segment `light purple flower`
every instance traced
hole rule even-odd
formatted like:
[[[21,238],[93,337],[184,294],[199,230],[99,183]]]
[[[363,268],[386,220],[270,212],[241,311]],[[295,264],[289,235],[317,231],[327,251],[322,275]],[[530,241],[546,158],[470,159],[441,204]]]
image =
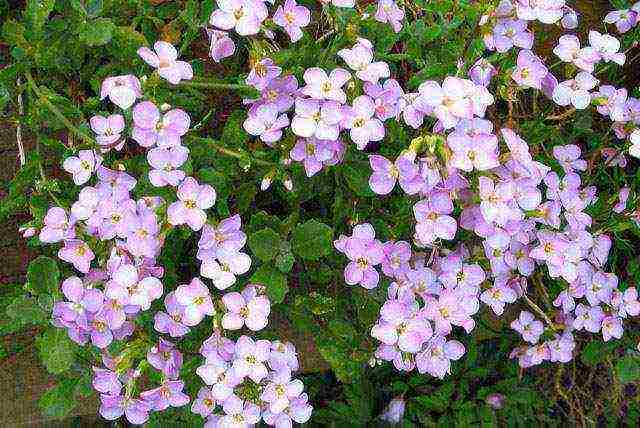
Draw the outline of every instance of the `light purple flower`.
[[[359,38],[354,46],[350,49],[343,49],[337,52],[337,55],[341,57],[347,64],[350,68],[356,72],[356,77],[363,81],[375,84],[381,79],[390,77],[389,66],[384,62],[373,62],[373,46],[368,40]]]
[[[605,316],[602,321],[601,328],[603,339],[606,342],[613,338],[620,339],[623,334],[623,330],[622,321],[619,317],[613,316]]]
[[[182,366],[182,354],[175,348],[174,344],[164,339],[160,338],[157,346],[153,346],[147,353],[147,360],[151,366],[160,371],[170,379],[176,379]]]
[[[174,46],[167,42],[163,41],[157,41],[154,45],[155,52],[146,47],[139,48],[137,52],[140,57],[148,64],[157,70],[158,74],[172,84],[177,84],[182,80],[191,80],[193,77],[193,71],[191,65],[184,61],[177,61],[178,53]]]
[[[484,291],[480,296],[480,300],[491,307],[494,313],[499,316],[504,312],[505,305],[508,303],[514,303],[517,298],[516,292],[511,288],[505,285],[494,285],[493,287]]]
[[[175,292],[176,302],[184,307],[184,315],[182,319],[182,323],[188,326],[193,326],[197,325],[201,322],[205,315],[214,315],[215,311],[208,288],[196,277],[188,284],[179,285]]]
[[[279,414],[289,407],[291,401],[302,394],[304,386],[301,380],[295,379],[291,380],[291,372],[287,370],[283,370],[274,374],[264,388],[260,397],[261,400],[267,404],[269,411],[275,414]]]
[[[434,81],[427,81],[422,83],[419,88],[419,92],[421,97],[427,105],[431,107],[435,116],[439,119],[445,129],[454,128],[460,119],[472,119],[474,114],[472,101],[469,97],[475,89],[475,84],[468,80],[449,76],[446,77],[441,85]]]
[[[206,222],[206,215],[205,210],[213,206],[216,199],[216,193],[213,187],[205,184],[200,186],[195,179],[191,177],[187,177],[180,185],[177,191],[178,201],[170,205],[167,211],[168,222],[175,226],[184,224],[188,224],[190,228],[196,231],[200,230]]]
[[[468,172],[472,171],[474,168],[480,171],[485,171],[499,166],[498,157],[498,140],[496,136],[492,134],[478,134],[473,137],[463,136],[452,133],[447,137],[447,143],[453,152],[453,156],[449,162],[449,166]]]
[[[380,419],[390,423],[396,424],[401,422],[404,416],[405,410],[405,400],[401,397],[396,397],[390,401],[384,411],[380,416]]]
[[[236,282],[236,276],[241,275],[249,271],[251,264],[251,259],[247,254],[240,252],[221,252],[214,258],[207,258],[202,262],[200,272],[203,277],[211,279],[215,287],[221,290],[228,288]]]
[[[270,312],[270,303],[268,298],[264,295],[259,295],[256,286],[250,285],[243,290],[242,294],[237,292],[228,293],[223,296],[222,301],[227,310],[222,319],[222,327],[229,330],[236,330],[241,329],[244,324],[249,330],[256,331],[265,328],[268,322],[268,316]]]
[[[398,33],[402,28],[402,21],[405,15],[404,10],[399,7],[394,0],[379,0],[374,18],[379,22],[384,23],[389,23],[395,32]]]
[[[59,207],[50,207],[43,220],[44,225],[39,234],[39,240],[44,243],[54,243],[74,237],[75,233],[65,210]]]
[[[261,340],[255,341],[251,338],[247,336],[241,336],[236,343],[236,354],[233,363],[233,369],[235,374],[240,378],[248,377],[255,382],[258,383],[267,376],[268,371],[265,364],[269,357],[271,344],[266,340]]]
[[[313,67],[306,70],[303,77],[306,84],[301,90],[301,93],[317,100],[326,100],[335,101],[342,104],[346,102],[346,95],[342,88],[351,78],[350,73],[342,68],[337,68],[331,71],[329,75],[321,68]]]
[[[237,252],[244,247],[247,237],[245,233],[240,230],[242,225],[240,216],[237,214],[221,221],[215,228],[207,224],[202,228],[201,238],[198,243],[200,250],[197,256],[200,260],[204,260],[208,258],[214,257],[220,252],[229,254]],[[204,253],[206,250],[206,254],[202,254],[201,251]]]
[[[95,390],[101,393],[106,394],[119,395],[123,386],[118,377],[117,373],[108,369],[103,369],[96,367],[92,367],[93,373],[92,385]]]
[[[625,33],[634,27],[638,22],[638,13],[635,11],[626,9],[609,12],[604,18],[604,22],[608,24],[615,24],[617,29],[619,33]]]
[[[168,185],[174,187],[178,186],[185,177],[185,173],[179,169],[186,161],[188,157],[189,151],[186,147],[179,145],[169,147],[157,147],[150,150],[147,154],[147,161],[152,168],[149,172],[149,180],[153,186],[160,187]]]
[[[110,394],[100,394],[101,406],[100,404],[99,412],[102,417],[108,420],[115,420],[119,418],[124,414],[129,422],[136,425],[145,423],[148,419],[151,408],[145,401],[133,398],[126,398],[120,395]]]
[[[385,195],[390,193],[398,182],[405,193],[412,195],[418,193],[424,185],[422,178],[419,173],[419,167],[407,156],[400,155],[393,164],[381,155],[369,155],[369,162],[372,169],[372,174],[369,179],[369,186],[376,194]]]
[[[428,373],[433,376],[442,379],[446,376],[445,375],[450,373],[451,361],[460,359],[466,350],[460,342],[454,340],[448,341],[443,336],[435,336],[427,346],[425,350],[416,355],[416,366],[419,373]]]
[[[355,142],[359,150],[363,150],[372,141],[379,141],[383,139],[385,135],[385,129],[383,123],[374,116],[375,112],[375,105],[372,99],[366,95],[362,95],[353,100],[353,106],[344,109],[343,126],[350,130],[350,135],[353,142]]]
[[[219,62],[223,59],[232,56],[235,52],[235,43],[229,36],[227,32],[207,28],[206,31],[210,41],[210,56],[215,62]]]
[[[516,0],[515,5],[518,18],[525,20],[537,20],[545,24],[553,24],[562,19],[564,14],[565,0]]]
[[[378,84],[373,84],[366,81],[363,87],[365,94],[372,98],[375,106],[375,115],[382,121],[397,117],[400,113],[400,99],[404,93],[398,82],[394,79],[387,79],[382,86]]]
[[[498,52],[503,53],[515,46],[524,49],[531,49],[533,45],[533,33],[527,30],[527,22],[520,20],[506,20],[498,23],[493,30],[493,45]]]
[[[125,122],[123,116],[118,114],[106,116],[97,115],[91,116],[90,123],[91,128],[96,135],[96,141],[100,146],[104,146],[103,151],[109,149],[112,145],[118,150],[123,146],[124,140],[117,144],[116,144],[120,138],[121,134],[125,127]]]
[[[163,292],[163,288],[162,284],[158,278],[152,276],[140,277],[139,269],[133,265],[123,264],[113,273],[112,278],[107,284],[105,288],[105,295],[109,298],[117,300],[121,305],[135,305],[140,306],[142,310],[148,310],[152,302],[162,296]]]
[[[437,239],[452,240],[457,232],[457,224],[455,219],[447,214],[452,214],[453,208],[453,204],[450,198],[446,192],[437,192],[431,194],[429,198],[420,201],[414,205],[413,210],[417,223],[415,227],[415,236],[421,245],[428,245],[432,243]]]
[[[525,88],[535,88],[540,90],[542,86],[542,81],[548,73],[548,69],[544,64],[534,53],[529,50],[521,50],[518,55],[516,69],[512,72],[512,77],[517,84]]]
[[[375,268],[376,265],[380,264],[384,256],[381,243],[373,238],[368,239],[353,237],[346,242],[345,249],[345,255],[350,259],[350,263],[345,267],[345,282],[350,285],[354,285],[359,284],[368,289],[374,288],[378,285],[379,279],[379,275]]]
[[[188,114],[180,109],[173,109],[163,114],[162,116],[157,106],[149,101],[143,101],[135,106],[133,110],[133,116],[134,128],[132,132],[132,138],[139,144],[144,147],[151,147],[155,145],[169,147],[179,145],[181,137],[189,130],[190,124],[190,119]]]
[[[603,61],[607,63],[611,61],[621,66],[626,62],[626,55],[619,52],[620,48],[620,41],[614,37],[607,34],[602,34],[593,30],[589,32],[589,41],[592,47],[600,54]]]
[[[186,307],[178,303],[174,291],[166,295],[164,301],[166,312],[159,311],[155,314],[154,321],[154,329],[159,332],[168,334],[172,337],[179,337],[183,336],[189,332],[190,328],[182,323]]]
[[[212,413],[216,405],[216,400],[213,396],[211,389],[207,387],[202,387],[199,391],[191,406],[191,412],[199,415],[206,418],[208,416]]]
[[[86,273],[89,271],[91,262],[95,257],[94,253],[88,245],[83,241],[78,239],[66,240],[64,244],[64,247],[58,251],[58,258],[72,264],[79,272]]]
[[[497,69],[487,60],[483,58],[479,58],[469,70],[469,76],[472,81],[478,85],[486,87],[489,85],[492,79],[497,73]]]
[[[282,129],[289,125],[289,120],[286,114],[279,115],[277,105],[269,103],[258,106],[254,111],[249,114],[243,125],[244,129],[250,134],[255,136],[259,136],[261,140],[271,146],[276,142],[281,139],[283,133]]]
[[[137,98],[143,97],[142,96],[140,81],[133,75],[122,75],[120,76],[108,77],[103,82],[101,88],[101,93],[100,98],[103,99],[107,97],[116,105],[122,109],[125,110],[132,106]]]
[[[544,331],[543,323],[535,319],[534,315],[527,311],[521,311],[519,317],[510,324],[511,328],[519,332],[524,340],[532,344],[536,344],[538,341],[540,336]]]
[[[261,414],[258,406],[248,401],[243,401],[235,395],[233,395],[223,402],[223,410],[225,415],[221,417],[217,427],[232,427],[236,428],[253,426],[259,422]]]
[[[332,101],[320,102],[322,101],[298,98],[295,102],[295,115],[291,122],[291,128],[293,133],[301,137],[308,138],[315,136],[316,138],[326,140],[334,140],[338,139],[340,127],[340,123],[343,117],[342,109],[339,103]]]
[[[586,109],[591,103],[591,95],[590,91],[598,85],[599,81],[589,73],[583,72],[579,72],[574,79],[568,80],[560,83],[554,88],[552,96],[554,102],[561,106],[573,105],[577,109]]]
[[[248,75],[245,81],[247,84],[252,86],[259,90],[263,90],[268,86],[271,81],[280,76],[282,69],[274,63],[272,59],[268,58],[264,58],[257,62],[256,62]]]
[[[190,400],[189,396],[182,392],[184,386],[184,382],[180,380],[167,380],[159,387],[145,391],[140,394],[140,398],[149,404],[152,409],[156,411],[160,411],[165,410],[170,407],[181,407],[189,403]]]
[[[331,160],[334,155],[334,152],[332,142],[327,140],[321,140],[315,137],[298,139],[290,154],[291,159],[303,163],[307,177],[310,177],[318,173],[322,169],[323,164]]]
[[[302,38],[303,34],[301,28],[310,24],[310,11],[306,7],[298,5],[295,0],[286,0],[284,5],[278,6],[273,16],[273,20],[276,25],[283,27],[289,36],[292,42],[296,42]]]
[[[268,17],[268,11],[265,5],[262,1],[245,0],[217,0],[219,9],[216,10],[211,14],[209,22],[212,26],[225,30],[235,29],[238,34],[242,36],[247,36],[257,34],[263,21]]]

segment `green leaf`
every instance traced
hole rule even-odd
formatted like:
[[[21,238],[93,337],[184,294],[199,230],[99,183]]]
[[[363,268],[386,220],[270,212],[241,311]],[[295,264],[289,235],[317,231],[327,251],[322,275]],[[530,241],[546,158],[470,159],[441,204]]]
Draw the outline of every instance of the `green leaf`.
[[[357,196],[366,197],[372,197],[376,195],[370,190],[368,181],[369,179],[369,175],[365,168],[355,168],[348,165],[343,165],[342,172],[348,186]]]
[[[250,248],[254,255],[266,262],[275,258],[279,251],[281,239],[279,235],[273,230],[268,227],[250,235],[248,242]]]
[[[276,266],[281,272],[286,273],[290,272],[293,266],[295,260],[293,256],[290,252],[285,252],[278,255],[276,259]]]
[[[28,0],[24,14],[28,30],[37,37],[42,29],[50,13],[52,12],[55,5],[55,0]]]
[[[75,379],[67,379],[62,381],[45,392],[39,400],[38,404],[45,415],[54,418],[63,418],[71,412],[77,404],[77,401],[74,393],[77,382]]]
[[[281,303],[288,292],[288,286],[286,278],[284,274],[269,265],[263,265],[251,276],[251,282],[263,285],[266,287],[266,293],[272,303]]]
[[[618,360],[616,364],[616,374],[619,381],[624,384],[640,380],[640,360],[637,356],[627,355]]]
[[[44,332],[36,341],[36,346],[38,350],[40,358],[48,371],[53,374],[60,374],[70,369],[75,360],[75,356],[78,346],[69,339],[65,330],[52,327]]]
[[[311,260],[316,260],[321,257],[325,256],[331,252],[332,244],[333,230],[328,226],[316,220],[309,220],[303,224],[299,224],[293,231],[291,242],[293,252],[301,258]]]
[[[44,256],[39,256],[29,264],[27,275],[27,282],[25,286],[32,294],[57,294],[60,283],[60,273],[56,262],[51,258]]]
[[[114,23],[109,18],[99,18],[92,21],[89,21],[81,25],[79,35],[80,41],[90,46],[101,46],[110,42],[114,33],[115,27]]]

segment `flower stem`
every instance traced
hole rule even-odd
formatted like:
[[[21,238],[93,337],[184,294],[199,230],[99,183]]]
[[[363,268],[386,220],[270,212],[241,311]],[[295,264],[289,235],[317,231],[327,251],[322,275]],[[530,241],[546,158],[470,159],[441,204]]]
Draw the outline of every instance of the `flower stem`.
[[[25,75],[29,86],[38,99],[55,117],[61,121],[70,132],[76,135],[81,139],[86,142],[93,145],[95,142],[93,138],[83,132],[68,119],[64,115],[46,96],[44,96],[36,84],[29,70],[26,70]]]
[[[192,137],[192,140],[207,144],[207,146],[223,154],[240,159],[249,161],[250,163],[254,163],[258,165],[269,166],[271,167],[279,165],[277,163],[251,157],[247,153],[243,153],[223,146],[217,141],[211,138],[201,137]]]
[[[180,86],[199,88],[218,89],[239,90],[243,90],[248,91],[255,90],[255,88],[249,85],[243,84],[239,84],[223,83],[218,81],[210,80],[192,80],[190,81],[186,81],[180,82]]]

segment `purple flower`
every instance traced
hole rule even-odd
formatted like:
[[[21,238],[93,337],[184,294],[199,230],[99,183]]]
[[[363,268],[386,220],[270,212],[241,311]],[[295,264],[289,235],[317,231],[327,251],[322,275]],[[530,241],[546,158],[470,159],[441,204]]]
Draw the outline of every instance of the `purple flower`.
[[[600,306],[589,307],[582,304],[578,304],[575,309],[575,318],[573,322],[573,327],[577,330],[585,329],[590,332],[595,333],[599,332],[603,320],[605,316]]]
[[[388,300],[383,306],[380,311],[380,318],[376,324],[371,328],[371,336],[379,340],[386,345],[397,345],[402,352],[415,353],[421,350],[423,344],[430,339],[433,333],[429,321],[419,314],[414,314],[415,310],[410,307],[407,303],[396,300]]]
[[[510,324],[511,328],[519,332],[524,340],[532,344],[536,344],[538,341],[540,336],[544,331],[543,323],[535,319],[534,315],[526,311],[521,311],[519,317]]]
[[[375,105],[372,99],[366,95],[362,95],[353,100],[353,106],[344,109],[343,127],[350,129],[350,135],[352,140],[357,146],[359,150],[363,150],[372,141],[379,141],[383,139],[385,135],[385,129],[383,123],[378,119],[374,117],[375,111]]]
[[[503,53],[515,46],[524,49],[531,49],[533,45],[533,33],[527,30],[527,22],[520,20],[506,20],[498,23],[493,30],[493,45],[498,52]]]
[[[469,77],[475,84],[487,87],[490,83],[492,79],[497,73],[496,68],[487,60],[481,57],[469,70]]]
[[[205,315],[214,315],[215,311],[208,288],[196,277],[188,284],[180,285],[175,291],[176,302],[184,307],[184,315],[182,319],[182,323],[188,326],[193,326],[197,325],[201,322]]]
[[[183,165],[186,161],[188,157],[189,151],[186,147],[179,145],[171,147],[157,147],[150,150],[147,154],[147,158],[149,165],[153,168],[149,172],[149,180],[154,187],[162,187],[168,185],[174,187],[178,186],[185,177],[185,173],[177,168]]]
[[[419,173],[419,167],[407,156],[399,156],[394,163],[379,155],[369,155],[369,162],[373,172],[369,180],[369,185],[372,191],[381,195],[385,195],[390,193],[398,182],[405,193],[412,195],[418,193],[424,185],[422,178]]]
[[[284,343],[279,341],[273,341],[271,344],[271,351],[268,363],[271,368],[277,371],[288,370],[293,372],[299,370],[299,364],[295,347],[292,343],[288,342]]]
[[[103,99],[109,97],[110,101],[122,109],[125,110],[132,106],[137,98],[143,97],[142,96],[140,81],[133,75],[123,75],[119,76],[109,77],[104,80],[101,87],[101,93],[100,98]]]
[[[308,138],[315,136],[319,139],[328,140],[334,140],[338,139],[341,121],[343,116],[340,104],[333,101],[322,102],[317,100],[310,100],[298,98],[295,102],[295,115],[291,122],[291,128],[293,133],[301,137]]]
[[[589,31],[589,40],[592,47],[600,54],[603,61],[607,63],[611,61],[621,66],[626,62],[626,55],[623,53],[619,53],[620,47],[620,41],[614,37],[607,34],[602,34],[596,31]]]
[[[544,64],[534,53],[529,50],[521,50],[518,55],[516,69],[512,72],[512,77],[517,84],[525,88],[535,88],[539,90],[542,88],[542,81],[548,73],[548,69]]]
[[[79,325],[86,325],[88,313],[95,313],[101,310],[104,302],[104,297],[101,290],[85,287],[80,278],[73,276],[64,280],[61,286],[62,291],[64,295],[68,300],[67,302],[60,301],[55,303],[53,311],[54,317],[66,324],[71,323],[75,323]]]
[[[180,144],[180,139],[188,131],[190,124],[190,119],[187,113],[180,109],[173,109],[165,113],[161,117],[160,112],[156,105],[149,101],[143,101],[135,106],[133,110],[133,116],[134,128],[132,132],[132,138],[139,144],[144,147],[151,147],[157,144],[159,146],[176,146]]]
[[[624,187],[619,190],[618,197],[618,203],[613,207],[613,211],[617,213],[621,213],[626,209],[627,201],[629,197],[630,192],[630,188],[628,187]]]
[[[584,171],[587,167],[587,161],[580,159],[581,151],[577,145],[565,145],[561,146],[553,146],[553,155],[558,161],[568,175],[575,170]]]
[[[451,360],[457,360],[462,357],[465,351],[464,346],[459,342],[454,340],[448,341],[443,336],[435,336],[427,346],[425,350],[416,355],[416,367],[420,373],[428,373],[433,376],[442,379],[446,376],[445,375],[450,373]]]
[[[167,294],[164,300],[166,311],[166,313],[161,311],[156,313],[154,319],[154,329],[159,332],[168,334],[172,337],[180,337],[186,335],[191,329],[182,322],[185,314],[185,306],[181,305],[178,303],[174,292]]]
[[[350,68],[356,72],[356,77],[363,81],[375,84],[382,78],[388,78],[391,73],[387,64],[383,62],[373,62],[373,46],[368,40],[359,38],[354,46],[350,49],[343,49],[337,52],[337,55],[341,57],[347,64]]]
[[[213,257],[219,252],[232,253],[238,252],[245,244],[247,239],[246,234],[241,231],[241,217],[237,214],[228,218],[224,219],[214,228],[208,224],[203,227],[198,246],[200,250],[210,252]],[[202,261],[207,257],[196,256]]]
[[[307,85],[301,88],[301,93],[317,100],[326,100],[335,101],[342,104],[346,103],[346,95],[342,88],[351,78],[350,73],[342,68],[336,68],[328,75],[322,68],[313,67],[306,70],[303,77]]]
[[[494,313],[499,316],[504,312],[504,308],[506,304],[515,302],[517,298],[516,292],[511,288],[505,285],[494,285],[493,287],[483,292],[480,297],[480,300],[491,307]]]
[[[613,338],[620,339],[623,334],[623,330],[622,321],[619,317],[613,316],[605,316],[602,321],[601,327],[603,339],[606,342]]]
[[[546,342],[547,346],[549,350],[549,361],[555,361],[565,363],[571,361],[572,357],[573,357],[572,352],[575,347],[575,343],[571,334],[567,332],[560,336],[557,336],[554,340]]]
[[[296,42],[302,38],[303,34],[301,28],[310,24],[310,11],[306,7],[298,5],[295,0],[286,0],[284,6],[278,6],[273,16],[273,20],[276,25],[283,27],[289,36],[292,42]]]
[[[245,273],[250,269],[251,263],[251,259],[247,254],[240,252],[221,252],[214,258],[207,258],[202,262],[200,272],[203,277],[208,278],[212,280],[216,288],[223,290],[229,287],[235,283],[237,275],[241,275]]]
[[[377,8],[374,17],[378,22],[385,23],[389,23],[395,32],[398,33],[402,28],[402,21],[404,18],[404,10],[397,6],[394,0],[378,0]]]
[[[577,109],[586,109],[591,103],[591,95],[590,91],[598,85],[599,81],[589,73],[583,72],[578,73],[574,79],[568,80],[560,83],[554,88],[552,96],[554,102],[561,106],[573,105]]]
[[[344,274],[346,283],[350,285],[354,285],[359,284],[368,289],[374,288],[378,285],[379,279],[379,274],[374,267],[381,262],[384,256],[381,243],[374,239],[353,237],[346,242],[345,249],[345,254],[351,261],[345,268]]]
[[[416,239],[423,245],[428,245],[432,243],[437,239],[443,239],[450,240],[454,238],[457,228],[457,224],[455,219],[447,214],[452,214],[453,208],[453,204],[450,198],[446,192],[438,192],[433,194],[428,198],[420,201],[414,205],[413,210],[417,223],[415,228],[416,232]]]
[[[607,14],[604,19],[604,22],[608,24],[615,24],[617,29],[619,33],[625,33],[634,27],[638,22],[638,13],[635,11],[627,9],[613,11]]]
[[[50,207],[43,220],[44,225],[39,234],[39,240],[44,243],[54,243],[68,239],[73,238],[75,234],[74,230],[71,226],[65,210],[59,207]]]
[[[275,78],[268,83],[267,87],[261,91],[261,98],[258,100],[244,100],[245,103],[252,103],[251,112],[263,104],[274,104],[277,108],[279,112],[285,112],[291,108],[294,104],[294,95],[297,91],[298,87],[297,79],[291,75],[284,76]]]
[[[265,328],[268,322],[268,316],[270,312],[270,303],[268,298],[263,295],[259,295],[256,286],[250,285],[243,290],[242,294],[235,292],[228,293],[223,296],[222,301],[227,310],[222,319],[222,327],[229,330],[236,330],[241,329],[244,324],[249,330],[256,331]]]
[[[260,399],[266,403],[270,412],[274,414],[278,414],[282,412],[289,406],[291,401],[301,395],[304,387],[303,382],[297,379],[291,380],[291,371],[283,370],[274,374],[264,388],[260,397]]]
[[[404,416],[405,410],[405,400],[401,397],[396,397],[390,401],[384,411],[380,416],[380,419],[390,423],[397,424],[401,422]]]
[[[92,385],[95,390],[103,394],[119,395],[123,386],[118,377],[117,373],[111,370],[98,368],[99,367],[92,367],[93,373]]]
[[[253,426],[259,422],[261,415],[260,408],[249,401],[243,401],[234,394],[224,401],[223,408],[225,415],[221,417],[217,427],[249,427]]]
[[[553,24],[562,19],[564,12],[565,0],[516,0],[516,10],[518,18],[525,20],[537,20],[545,24]]]
[[[100,146],[104,146],[103,151],[106,150],[115,145],[117,150],[119,150],[125,142],[123,140],[120,144],[116,144],[120,138],[121,134],[125,127],[125,122],[123,116],[118,114],[117,114],[106,117],[99,115],[94,115],[90,120],[90,124],[91,128],[96,135],[96,141]]]
[[[216,405],[216,400],[213,396],[211,389],[207,387],[202,387],[199,391],[197,396],[194,400],[191,407],[191,412],[199,415],[206,418],[208,416],[212,413]]]
[[[398,116],[400,112],[400,99],[403,95],[403,91],[398,82],[392,78],[385,81],[383,86],[365,81],[364,88],[364,92],[373,99],[376,117],[382,121],[384,121]]]
[[[404,241],[393,242],[395,241],[389,241],[383,245],[384,258],[382,261],[382,269],[384,274],[392,278],[405,271],[408,267],[408,263],[412,254],[410,244]]]
[[[505,400],[505,396],[499,393],[493,393],[488,395],[485,399],[485,403],[491,407],[492,409],[497,410],[501,409],[504,405]]]
[[[200,230],[206,222],[206,215],[205,210],[213,206],[216,199],[216,193],[213,187],[205,184],[200,186],[195,179],[191,177],[187,177],[180,185],[177,191],[178,201],[170,205],[167,211],[168,222],[175,226],[184,224],[188,224],[190,228],[196,231]]]
[[[161,411],[171,407],[181,407],[189,403],[190,399],[189,396],[182,392],[184,386],[184,382],[180,380],[166,380],[160,387],[142,392],[140,395],[141,399],[148,403],[151,408],[156,411]]]
[[[440,121],[445,129],[453,128],[457,124],[459,120],[465,118],[472,119],[474,114],[473,109],[473,104],[469,96],[475,88],[475,84],[471,81],[455,77],[447,76],[441,85],[433,81],[427,81],[422,83],[419,88],[420,95],[426,104],[432,108],[434,114]]]
[[[155,52],[146,47],[139,48],[137,52],[140,57],[148,64],[157,70],[158,74],[172,84],[177,84],[182,80],[191,80],[193,77],[193,71],[191,65],[184,61],[177,61],[178,53],[174,46],[167,42],[163,41],[157,41],[154,45]]]
[[[100,394],[101,406],[100,404],[99,412],[101,416],[108,420],[115,420],[119,418],[124,414],[129,422],[133,424],[144,424],[148,419],[151,408],[145,401],[133,398],[126,398],[120,395],[112,394]]]
[[[219,8],[212,13],[209,20],[210,24],[223,30],[229,30],[234,29],[240,36],[245,36],[257,34],[263,21],[268,17],[268,12],[266,7],[262,1],[246,0],[217,0]]]
[[[489,223],[494,222],[498,225],[503,226],[510,220],[515,220],[519,219],[519,212],[510,206],[510,203],[513,199],[515,190],[513,182],[500,182],[495,184],[492,179],[485,177],[479,177],[479,192],[481,200],[480,207],[483,218]]]
[[[170,379],[177,379],[183,362],[182,354],[175,348],[174,344],[164,339],[160,338],[157,346],[153,346],[147,353],[147,360],[151,366],[160,371]]]
[[[88,245],[83,241],[78,239],[66,240],[64,244],[64,247],[58,251],[58,258],[72,264],[79,272],[86,273],[89,271],[91,262],[95,257],[94,253]]]
[[[248,377],[255,382],[258,383],[267,376],[267,369],[265,364],[269,357],[271,344],[266,340],[261,340],[255,341],[251,338],[247,336],[241,336],[236,343],[236,351],[235,358],[233,362],[233,369],[235,374],[240,378]]]
[[[246,84],[253,86],[259,90],[264,90],[269,84],[273,80],[281,74],[282,70],[278,65],[277,67],[271,58],[264,58],[255,63],[252,69],[246,79]]]
[[[132,265],[125,264],[119,267],[112,276],[112,280],[108,282],[105,288],[105,295],[109,298],[117,300],[122,305],[135,305],[140,306],[142,310],[148,310],[152,302],[162,296],[163,292],[163,286],[159,279],[153,276],[141,277],[138,268]]]
[[[235,42],[229,37],[227,32],[215,30],[208,28],[206,30],[210,40],[210,55],[215,62],[219,62],[226,57],[232,56],[235,52]]]
[[[448,164],[452,167],[469,172],[475,168],[480,171],[485,171],[499,166],[498,157],[498,140],[496,136],[492,134],[478,134],[473,137],[461,136],[451,133],[447,139],[447,143],[453,152],[453,156]]]
[[[244,129],[250,134],[255,136],[259,136],[261,140],[271,146],[277,141],[281,139],[283,133],[282,129],[289,125],[289,120],[286,114],[279,115],[277,105],[269,103],[258,106],[255,110],[251,112],[243,124]]]
[[[298,139],[290,154],[291,159],[298,161],[303,163],[307,177],[310,177],[318,173],[322,169],[323,164],[331,160],[334,155],[332,141],[317,139],[315,136],[310,138]]]
[[[572,63],[582,70],[591,73],[594,71],[595,64],[600,61],[601,58],[599,53],[592,47],[581,48],[579,38],[573,35],[563,35],[558,39],[558,44],[553,51],[555,55],[559,57],[562,61]]]

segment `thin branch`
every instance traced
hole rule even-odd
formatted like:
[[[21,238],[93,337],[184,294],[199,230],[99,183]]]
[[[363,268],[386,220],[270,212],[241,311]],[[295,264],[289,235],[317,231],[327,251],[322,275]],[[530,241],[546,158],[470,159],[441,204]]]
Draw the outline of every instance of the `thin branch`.
[[[68,119],[64,115],[48,98],[44,96],[36,84],[29,70],[26,70],[25,74],[29,86],[40,102],[57,118],[62,122],[69,131],[88,143],[93,145],[95,142],[93,138],[83,132]]]
[[[248,91],[256,89],[252,86],[244,84],[239,84],[223,83],[218,81],[198,80],[192,80],[190,81],[183,81],[179,83],[179,86],[191,87],[196,88],[218,89],[239,90],[246,90]]]
[[[223,146],[217,141],[211,138],[201,137],[197,137],[193,136],[195,137],[191,137],[192,140],[201,142],[207,144],[207,146],[221,153],[238,159],[247,160],[252,163],[259,165],[274,167],[279,165],[277,163],[254,158],[245,153],[240,152]]]
[[[17,95],[18,108],[18,112],[19,118],[17,122],[16,131],[16,138],[18,150],[20,166],[24,166],[26,162],[26,159],[24,147],[22,139],[22,118],[24,114],[24,108],[21,88],[21,80],[19,76],[17,77],[18,97]]]

